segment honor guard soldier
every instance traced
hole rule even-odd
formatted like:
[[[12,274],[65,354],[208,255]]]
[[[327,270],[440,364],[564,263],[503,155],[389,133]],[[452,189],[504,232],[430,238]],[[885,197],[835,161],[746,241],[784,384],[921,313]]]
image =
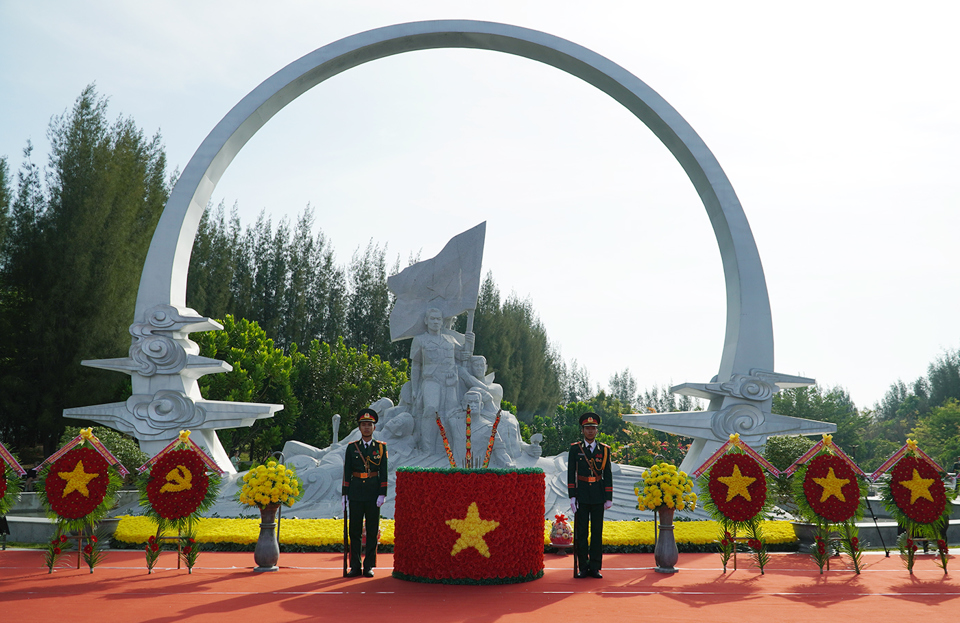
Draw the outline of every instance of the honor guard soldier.
[[[387,447],[385,443],[374,440],[372,436],[379,416],[373,409],[363,409],[356,416],[362,439],[348,444],[345,452],[342,491],[344,509],[349,504],[350,571],[348,577],[361,576],[360,551],[364,521],[367,534],[362,575],[366,577],[374,577],[373,569],[376,565],[377,539],[379,528],[379,509],[386,499],[388,470]]]
[[[583,436],[582,440],[571,444],[568,457],[568,488],[571,510],[574,514],[575,542],[575,553],[579,569],[575,577],[581,578],[588,577],[601,578],[602,556],[602,535],[604,510],[611,508],[613,495],[610,446],[596,441],[600,419],[596,413],[588,412],[582,415],[579,420]],[[588,533],[591,541],[588,547]]]

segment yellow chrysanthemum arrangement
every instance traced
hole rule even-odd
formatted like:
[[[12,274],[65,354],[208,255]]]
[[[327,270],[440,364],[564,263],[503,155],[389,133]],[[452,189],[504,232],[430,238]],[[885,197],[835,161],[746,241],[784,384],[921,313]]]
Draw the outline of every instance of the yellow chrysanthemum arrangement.
[[[665,462],[660,462],[647,469],[641,482],[637,483],[635,490],[638,500],[638,508],[642,510],[654,510],[659,507],[664,506],[681,511],[685,510],[692,511],[696,508],[697,496],[693,489],[693,480],[685,472],[678,470],[676,466]]]
[[[260,465],[247,472],[242,479],[242,484],[237,500],[241,504],[263,508],[272,504],[282,504],[289,507],[302,497],[303,491],[301,482],[297,476],[295,470],[273,461],[269,461],[266,465]]]

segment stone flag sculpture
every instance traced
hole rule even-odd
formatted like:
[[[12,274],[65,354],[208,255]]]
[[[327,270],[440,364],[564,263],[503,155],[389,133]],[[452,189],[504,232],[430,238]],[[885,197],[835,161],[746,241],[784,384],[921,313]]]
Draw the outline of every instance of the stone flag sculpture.
[[[436,257],[419,262],[388,278],[388,288],[398,297],[390,316],[391,341],[414,337],[423,332],[424,309],[439,308],[444,319],[453,317],[476,308],[479,290],[486,221],[451,239]],[[472,313],[468,322],[472,322]],[[469,333],[473,328],[468,326]]]

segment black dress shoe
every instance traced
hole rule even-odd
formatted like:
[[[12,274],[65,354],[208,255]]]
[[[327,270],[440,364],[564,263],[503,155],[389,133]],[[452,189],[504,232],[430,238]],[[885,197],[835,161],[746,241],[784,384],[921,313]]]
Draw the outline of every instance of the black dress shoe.
[[[369,578],[375,577],[374,576],[374,572],[372,568],[370,569],[365,569],[363,572],[363,576]]]
[[[347,573],[346,577],[358,577],[361,575],[361,571],[357,569],[352,569]]]
[[[588,572],[589,576],[595,578],[602,579],[602,574],[597,570],[592,570]]]
[[[587,577],[586,573],[578,571],[578,572],[574,574],[573,578],[580,579],[585,578]]]

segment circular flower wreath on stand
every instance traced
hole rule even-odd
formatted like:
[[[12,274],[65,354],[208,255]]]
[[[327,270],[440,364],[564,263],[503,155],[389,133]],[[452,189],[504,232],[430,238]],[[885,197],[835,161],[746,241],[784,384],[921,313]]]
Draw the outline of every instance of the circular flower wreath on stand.
[[[816,456],[808,463],[800,467],[793,479],[794,498],[797,504],[799,514],[808,522],[816,526],[815,545],[812,554],[822,573],[830,555],[828,544],[834,531],[841,531],[840,547],[852,560],[856,573],[860,574],[862,550],[859,545],[858,531],[855,522],[862,518],[861,498],[867,495],[866,481],[861,480],[847,462],[827,450]]]
[[[197,520],[202,512],[210,508],[215,502],[219,492],[220,480],[219,475],[212,475],[207,472],[207,467],[197,452],[191,449],[183,448],[168,452],[162,456],[138,482],[141,504],[147,508],[147,515],[154,519],[161,533],[169,529],[181,531],[188,529],[188,524]]]
[[[898,524],[906,530],[898,539],[901,557],[909,572],[913,573],[914,557],[918,547],[914,542],[914,538],[924,538],[937,544],[939,559],[937,563],[946,573],[949,549],[946,541],[942,538],[941,529],[948,521],[952,508],[947,503],[947,493],[940,475],[929,462],[915,455],[916,443],[908,440],[909,453],[898,461],[890,472],[890,476],[882,490],[884,504]]]
[[[946,514],[946,496],[945,487],[938,472],[928,463],[913,456],[906,456],[899,461],[891,471],[888,487],[896,509],[902,512],[903,516],[916,524],[928,526],[935,523]]]
[[[797,481],[802,483],[803,496],[799,496],[797,501],[801,511],[808,506],[811,513],[826,523],[842,523],[850,520],[858,515],[861,494],[866,491],[866,485],[859,482],[856,474],[850,466],[838,456],[824,453],[816,457],[806,466],[799,469]]]
[[[763,469],[756,460],[734,445],[727,453],[715,461],[709,470],[707,486],[703,488],[703,506],[720,524],[719,545],[724,571],[737,546],[736,541],[738,532],[748,536],[747,544],[753,552],[753,560],[763,573],[769,558],[760,525],[764,515],[772,504],[768,499],[766,479]]]
[[[0,457],[0,516],[6,516],[19,499],[20,490],[20,479],[14,469]]]
[[[72,449],[41,471],[38,490],[40,501],[46,508],[51,519],[57,520],[60,531],[78,531],[90,529],[105,517],[114,504],[122,481],[118,474],[94,448],[84,445]]]
[[[190,431],[181,431],[179,439],[158,454],[153,463],[138,480],[141,507],[146,508],[146,513],[157,525],[156,535],[150,538],[145,547],[145,552],[148,572],[151,573],[162,549],[163,533],[176,530],[176,534],[166,538],[177,539],[179,555],[191,574],[200,551],[196,538],[200,515],[214,504],[219,492],[221,481],[220,472],[209,472],[200,449],[189,440]]]
[[[731,453],[720,458],[710,469],[708,483],[710,500],[723,518],[733,522],[745,523],[755,519],[764,508],[767,498],[766,478],[760,465],[752,458],[745,454]]]

